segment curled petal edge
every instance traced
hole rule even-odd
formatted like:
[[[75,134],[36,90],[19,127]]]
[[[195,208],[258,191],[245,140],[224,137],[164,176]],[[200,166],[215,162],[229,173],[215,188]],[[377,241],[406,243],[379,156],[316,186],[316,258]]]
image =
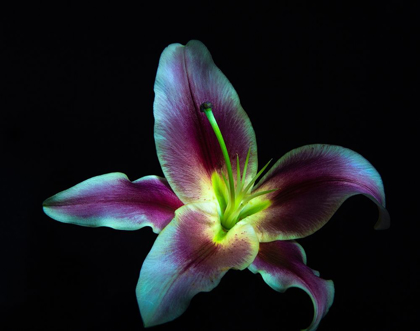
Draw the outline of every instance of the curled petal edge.
[[[334,296],[334,285],[332,281],[319,278],[320,273],[306,266],[306,256],[302,246],[293,241],[276,241],[268,243],[260,243],[260,251],[253,263],[248,268],[251,272],[260,274],[264,280],[270,287],[279,292],[283,292],[292,287],[300,288],[306,292],[311,298],[314,308],[314,316],[312,322],[306,330],[316,330],[321,320],[327,313],[333,302]]]

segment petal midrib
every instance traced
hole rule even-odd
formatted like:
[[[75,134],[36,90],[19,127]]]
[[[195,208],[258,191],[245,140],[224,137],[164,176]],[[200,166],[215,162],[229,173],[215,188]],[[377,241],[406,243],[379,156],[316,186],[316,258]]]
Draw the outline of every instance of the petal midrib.
[[[205,164],[205,168],[207,171],[215,168],[211,159],[210,158],[211,152],[210,154],[211,149],[204,133],[204,127],[203,118],[200,114],[200,105],[197,104],[196,99],[191,86],[186,56],[186,48],[188,45],[183,49],[184,54],[183,59],[183,64],[186,78],[190,95],[194,108],[195,108],[194,115],[198,124],[198,129],[200,138],[199,141],[201,148],[203,152],[203,160]],[[207,102],[207,101],[211,102],[211,100],[203,100],[203,102]],[[210,171],[208,175],[211,175]]]
[[[383,199],[380,197],[376,197],[376,193],[368,186],[361,182],[350,181],[343,178],[337,177],[328,177],[330,178],[323,177],[319,178],[308,181],[297,183],[293,183],[289,188],[283,189],[285,190],[280,189],[278,193],[274,192],[275,196],[275,200],[280,201],[288,200],[288,195],[293,195],[297,191],[310,189],[315,187],[319,185],[323,185],[325,183],[333,183],[333,182],[346,184],[349,185],[357,185],[362,187],[368,192],[377,198]]]
[[[128,199],[105,199],[101,198],[103,199],[93,201],[79,200],[69,200],[66,202],[61,202],[57,203],[55,202],[51,202],[47,204],[44,204],[44,206],[49,207],[64,207],[82,205],[93,205],[91,204],[99,205],[113,203],[117,203],[123,205],[130,204],[134,204],[138,206],[140,205],[155,206],[158,208],[170,211],[173,211],[173,208],[164,204],[157,202],[143,202],[139,200],[132,199],[126,200]]]

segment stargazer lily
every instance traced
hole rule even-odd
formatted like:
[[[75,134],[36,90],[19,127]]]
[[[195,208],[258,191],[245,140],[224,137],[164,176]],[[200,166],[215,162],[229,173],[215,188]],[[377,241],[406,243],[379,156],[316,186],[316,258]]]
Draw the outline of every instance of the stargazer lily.
[[[200,292],[213,290],[229,269],[248,269],[261,275],[266,283],[276,291],[282,292],[291,287],[301,288],[311,297],[314,307],[314,317],[308,329],[315,330],[332,303],[334,294],[333,281],[319,278],[319,273],[306,266],[306,257],[303,249],[295,240],[312,234],[323,226],[347,198],[357,194],[365,195],[377,204],[379,211],[378,230],[389,227],[389,216],[385,208],[385,197],[381,177],[372,165],[359,154],[343,147],[319,144],[300,147],[281,157],[260,180],[260,176],[268,164],[257,173],[257,149],[254,131],[233,87],[214,63],[206,47],[199,41],[191,41],[186,46],[171,43],[161,55],[154,88],[155,137],[157,153],[165,178],[147,176],[132,182],[123,173],[112,173],[94,177],[51,197],[44,202],[44,210],[47,215],[61,222],[93,227],[104,226],[122,230],[136,230],[149,225],[159,235],[142,266],[136,292],[141,314],[146,327],[168,322],[180,316],[187,308],[193,296]]]

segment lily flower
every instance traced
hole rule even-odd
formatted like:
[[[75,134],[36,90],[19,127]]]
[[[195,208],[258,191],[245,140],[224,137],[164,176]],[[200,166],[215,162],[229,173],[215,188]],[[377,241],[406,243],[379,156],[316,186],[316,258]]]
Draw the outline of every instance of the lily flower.
[[[228,80],[214,63],[208,49],[200,41],[190,41],[187,45],[171,44],[162,52],[154,86],[155,96],[154,106],[155,126],[154,134],[158,156],[165,178],[150,175],[131,182],[123,173],[111,173],[91,178],[45,200],[43,207],[46,214],[57,221],[92,227],[105,226],[121,230],[136,230],[149,225],[159,235],[143,264],[136,290],[137,298],[144,325],[148,327],[168,322],[180,316],[187,308],[194,294],[214,289],[229,269],[247,269],[260,274],[266,283],[276,291],[282,292],[291,287],[301,288],[311,297],[314,307],[314,317],[307,330],[315,330],[333,302],[334,288],[332,281],[321,279],[318,272],[307,267],[305,251],[295,240],[312,234],[325,225],[344,201],[353,195],[362,194],[370,198],[379,208],[379,218],[375,228],[384,229],[389,226],[389,216],[385,208],[385,197],[381,176],[366,159],[352,150],[337,146],[316,144],[301,147],[291,151],[278,160],[264,176],[260,178],[268,163],[257,173],[257,150],[255,134],[249,118],[241,106],[237,93]]]

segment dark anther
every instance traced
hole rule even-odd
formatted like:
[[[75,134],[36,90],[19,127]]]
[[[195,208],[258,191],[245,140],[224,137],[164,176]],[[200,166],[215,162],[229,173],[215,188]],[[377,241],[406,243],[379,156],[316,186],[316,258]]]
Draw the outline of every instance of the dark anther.
[[[200,111],[203,112],[208,109],[212,110],[210,109],[212,109],[212,104],[209,102],[205,102],[203,103],[202,103],[200,107]]]

